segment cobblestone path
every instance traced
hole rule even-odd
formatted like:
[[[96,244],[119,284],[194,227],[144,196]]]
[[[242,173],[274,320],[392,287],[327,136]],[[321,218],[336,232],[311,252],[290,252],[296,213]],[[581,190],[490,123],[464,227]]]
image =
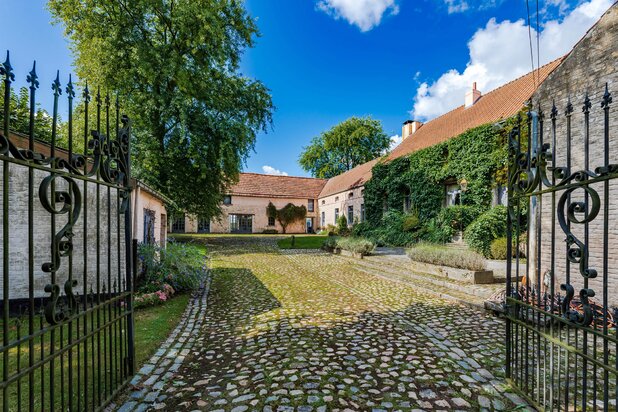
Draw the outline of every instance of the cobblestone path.
[[[212,274],[206,314],[193,346],[174,379],[160,390],[168,397],[151,408],[169,410],[245,411],[296,410],[300,411],[463,410],[511,410],[524,402],[510,392],[502,379],[504,327],[501,321],[462,306],[426,295],[420,290],[360,271],[353,260],[316,252],[279,251],[271,240],[263,238],[228,238],[208,238],[212,259]]]

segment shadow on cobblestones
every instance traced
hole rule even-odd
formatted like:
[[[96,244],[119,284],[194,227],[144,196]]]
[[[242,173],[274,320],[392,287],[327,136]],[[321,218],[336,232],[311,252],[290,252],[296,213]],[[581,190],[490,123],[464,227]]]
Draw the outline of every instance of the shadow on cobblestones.
[[[328,254],[312,253],[280,253],[274,248],[272,239],[230,238],[209,245],[209,250],[214,252],[208,307],[195,343],[174,381],[162,388],[166,400],[152,405],[152,409],[221,411],[270,410],[328,411],[343,410],[504,410],[512,408],[523,401],[509,392],[503,380],[503,324],[499,320],[446,301],[425,296],[421,291],[358,271],[349,261]]]

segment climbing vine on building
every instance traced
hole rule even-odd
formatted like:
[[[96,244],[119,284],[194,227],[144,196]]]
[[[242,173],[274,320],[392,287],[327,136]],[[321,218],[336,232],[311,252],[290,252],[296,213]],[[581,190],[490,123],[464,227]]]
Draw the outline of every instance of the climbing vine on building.
[[[490,208],[492,203],[492,191],[498,185],[506,186],[506,173],[508,133],[514,124],[514,119],[509,119],[500,126],[489,124],[471,129],[449,140],[388,162],[382,161],[374,166],[371,180],[365,184],[365,202],[367,221],[367,226],[379,230],[389,225],[385,218],[392,219],[396,213],[404,213],[404,203],[408,204],[419,219],[421,228],[416,234],[403,238],[409,240],[440,240],[448,236],[448,231],[436,237],[432,231],[443,230],[440,226],[445,219],[438,219],[445,201],[445,183],[467,181],[467,189],[460,197],[463,211],[468,214],[473,213],[478,215]]]

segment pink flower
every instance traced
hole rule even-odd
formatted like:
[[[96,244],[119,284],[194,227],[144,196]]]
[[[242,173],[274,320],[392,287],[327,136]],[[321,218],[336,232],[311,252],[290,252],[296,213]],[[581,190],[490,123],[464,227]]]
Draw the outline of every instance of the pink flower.
[[[156,292],[155,292],[161,301],[166,301],[167,299],[167,295],[162,291],[158,291]]]

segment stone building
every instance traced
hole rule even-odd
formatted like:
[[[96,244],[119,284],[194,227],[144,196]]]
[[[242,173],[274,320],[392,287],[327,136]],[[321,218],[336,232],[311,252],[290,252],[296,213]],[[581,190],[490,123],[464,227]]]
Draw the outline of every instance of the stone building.
[[[605,166],[605,154],[610,164],[618,165],[618,4],[614,4],[574,47],[561,63],[540,85],[532,97],[534,108],[544,113],[543,140],[555,147],[555,159],[549,166],[560,167],[570,166],[570,174],[584,169],[597,174],[596,168]],[[589,247],[590,260],[588,266],[597,270],[599,276],[589,280],[589,287],[596,292],[595,301],[603,301],[603,278],[607,276],[609,289],[608,302],[614,305],[618,304],[618,298],[614,292],[618,283],[618,257],[615,252],[618,247],[618,179],[609,180],[608,214],[605,209],[604,183],[591,183],[590,188],[599,195],[600,209],[597,217],[589,223],[587,237],[585,231],[587,225],[571,222],[570,229],[573,235]],[[550,192],[538,197],[538,206],[541,224],[537,226],[541,241],[541,279],[549,285],[553,282],[556,291],[560,293],[560,284],[565,282],[567,277],[566,235],[557,221],[559,207],[552,208],[552,201],[558,202],[565,191],[558,191],[553,199]],[[570,282],[574,287],[577,295],[583,286],[583,278],[577,264],[570,263]],[[614,99],[608,109],[609,127],[609,147],[605,148],[605,112],[602,106],[606,89]],[[572,192],[564,209],[576,202],[585,202],[584,190],[580,188]],[[607,226],[608,251],[607,273],[603,273],[604,226]],[[554,145],[551,117],[554,102],[557,109],[555,141]],[[589,113],[588,134],[586,133],[585,110],[586,96],[591,104],[586,108]],[[570,143],[567,129],[567,117],[570,117]],[[553,277],[546,273],[554,264]],[[536,280],[537,271],[530,271],[530,276]],[[573,110],[567,115],[567,107],[570,102]],[[592,206],[592,195],[589,194],[589,212]],[[583,219],[583,213],[576,213],[577,219]],[[554,230],[554,241],[552,246],[552,230]],[[586,152],[586,139],[590,143]]]
[[[295,222],[287,227],[286,233],[312,233],[316,231],[318,224],[318,197],[327,180],[321,179],[286,176],[280,176],[250,173],[240,173],[239,182],[232,186],[224,198],[221,217],[211,219],[201,219],[187,215],[175,216],[170,226],[170,232],[175,233],[261,233],[265,231],[275,231],[282,233],[283,229],[277,220],[268,216],[266,210],[268,205],[272,202],[278,210],[289,204],[307,207],[307,215],[304,220]]]
[[[364,191],[364,184],[371,179],[371,169],[377,163],[377,159],[358,166],[346,172],[332,178],[327,181],[319,195],[319,227],[325,227],[328,225],[337,225],[338,218],[342,215],[346,217],[349,227],[356,222],[363,222],[365,218]]]

